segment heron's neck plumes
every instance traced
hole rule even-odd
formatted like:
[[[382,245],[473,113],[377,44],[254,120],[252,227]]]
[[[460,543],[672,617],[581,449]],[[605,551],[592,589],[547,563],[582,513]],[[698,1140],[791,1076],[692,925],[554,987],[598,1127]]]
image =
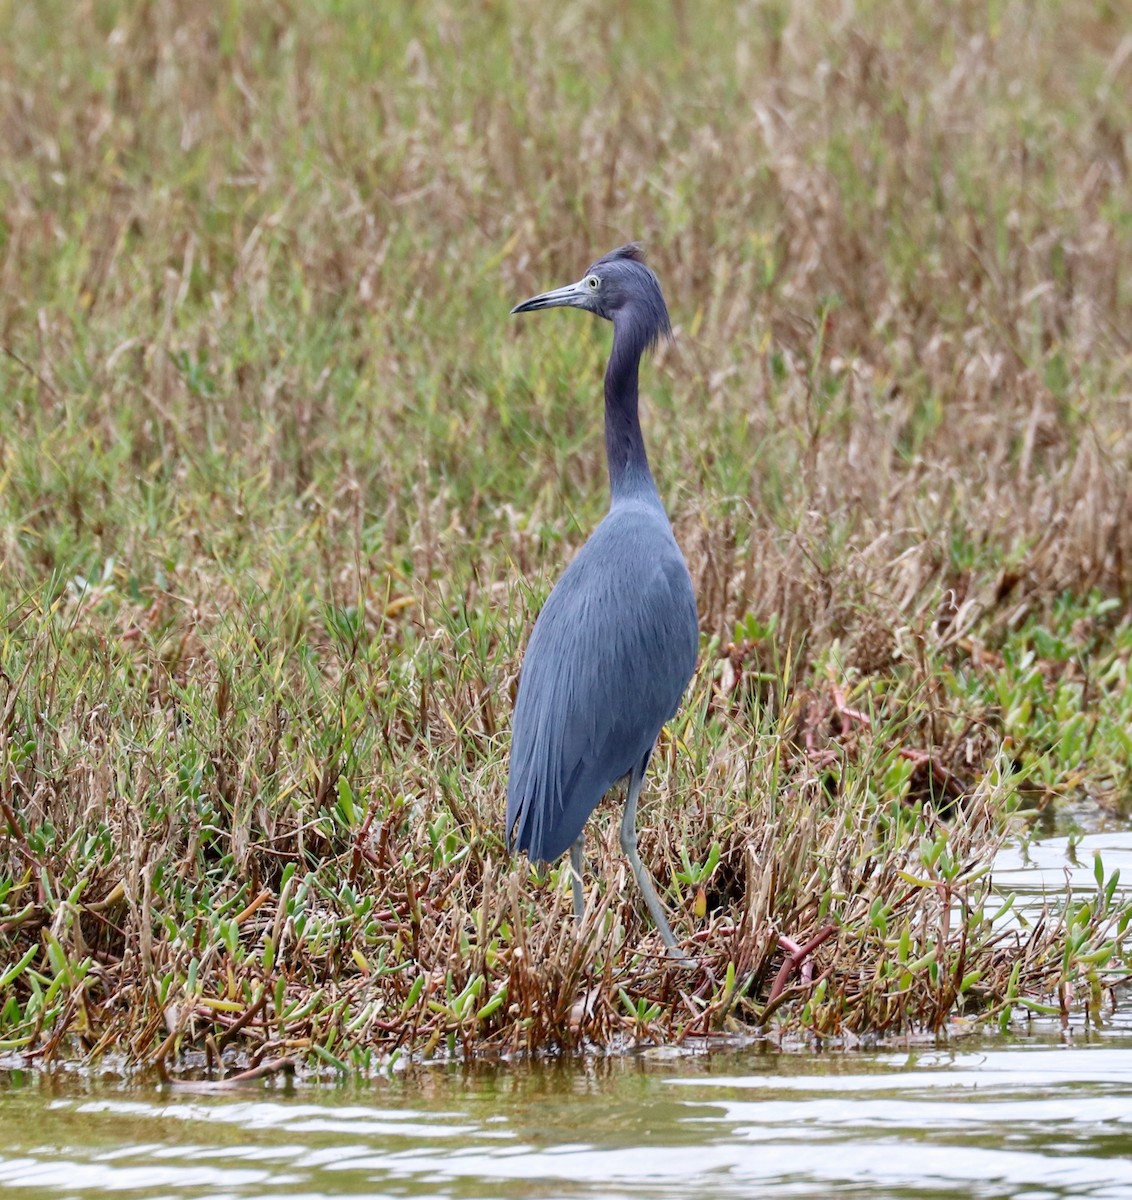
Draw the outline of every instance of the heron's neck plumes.
[[[621,322],[615,319],[613,345],[605,376],[605,434],[612,503],[625,498],[659,497],[648,464],[638,413],[638,379],[640,358],[651,339],[631,321]]]

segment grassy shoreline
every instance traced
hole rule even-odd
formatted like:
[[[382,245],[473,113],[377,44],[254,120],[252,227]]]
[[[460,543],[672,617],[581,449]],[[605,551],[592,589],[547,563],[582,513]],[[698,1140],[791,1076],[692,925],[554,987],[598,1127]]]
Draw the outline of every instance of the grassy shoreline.
[[[1097,899],[1004,935],[986,871],[1003,836],[1091,810],[1126,815],[1132,790],[1132,438],[1132,216],[1126,178],[1132,110],[1118,14],[1088,6],[1065,46],[1061,5],[976,8],[792,6],[622,6],[606,26],[579,8],[502,4],[462,17],[440,3],[375,18],[367,7],[181,4],[5,6],[0,60],[0,613],[0,1049],[47,1061],[115,1052],[171,1071],[188,1051],[255,1064],[294,1055],[365,1069],[398,1054],[534,1051],[761,1028],[831,1036],[944,1029],[956,1013],[994,1022],[1033,1005],[1092,1010],[1124,975],[1127,912],[1101,872]],[[703,654],[683,711],[664,734],[642,801],[642,853],[704,967],[686,975],[661,962],[616,847],[614,800],[590,829],[593,904],[579,942],[560,877],[504,857],[501,835],[508,725],[521,647],[551,583],[606,505],[599,404],[605,333],[581,321],[520,330],[506,310],[629,236],[647,241],[678,329],[643,375],[646,442],[699,595]],[[775,995],[784,935],[800,946],[833,925],[812,966]]]

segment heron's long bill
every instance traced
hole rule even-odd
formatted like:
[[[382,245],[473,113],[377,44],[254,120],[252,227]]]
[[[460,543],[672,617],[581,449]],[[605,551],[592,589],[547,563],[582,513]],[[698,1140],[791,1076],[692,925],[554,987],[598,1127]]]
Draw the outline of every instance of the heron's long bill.
[[[512,314],[535,311],[558,306],[584,307],[582,301],[588,294],[583,281],[579,281],[536,296],[517,305],[511,310]]]

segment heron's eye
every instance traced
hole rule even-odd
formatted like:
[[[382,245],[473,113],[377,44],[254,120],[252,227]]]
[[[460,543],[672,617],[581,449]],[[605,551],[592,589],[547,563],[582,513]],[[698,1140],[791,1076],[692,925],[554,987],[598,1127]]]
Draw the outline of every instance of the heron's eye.
[[[591,275],[586,280],[586,284],[590,291],[597,291],[600,285],[600,281],[597,276]]]

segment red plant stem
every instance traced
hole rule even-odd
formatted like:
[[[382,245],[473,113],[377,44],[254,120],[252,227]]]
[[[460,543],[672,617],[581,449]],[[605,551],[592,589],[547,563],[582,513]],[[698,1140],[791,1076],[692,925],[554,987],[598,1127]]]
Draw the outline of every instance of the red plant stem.
[[[803,961],[827,940],[836,931],[837,926],[831,924],[824,927],[801,947],[785,935],[779,934],[778,943],[788,954],[775,979],[767,1000],[768,1007],[773,1003],[785,988],[790,977]]]

